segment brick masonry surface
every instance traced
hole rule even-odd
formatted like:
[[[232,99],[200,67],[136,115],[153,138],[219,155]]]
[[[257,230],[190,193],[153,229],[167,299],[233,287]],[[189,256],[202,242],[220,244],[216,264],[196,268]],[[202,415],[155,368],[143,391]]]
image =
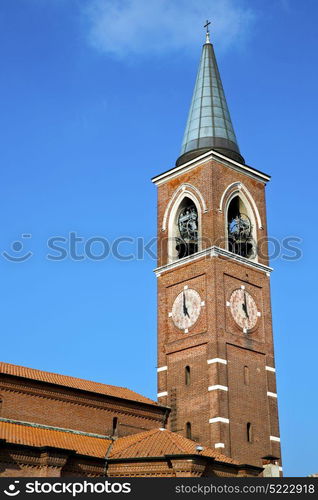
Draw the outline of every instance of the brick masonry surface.
[[[158,278],[158,367],[167,366],[167,370],[158,372],[158,393],[169,393],[159,398],[160,402],[172,408],[169,420],[170,429],[186,436],[186,423],[191,423],[192,437],[211,446],[222,446],[222,452],[235,459],[260,466],[265,455],[281,457],[279,441],[273,440],[269,436],[279,437],[277,398],[268,396],[268,392],[276,394],[275,372],[265,370],[265,366],[274,367],[274,360],[269,276],[263,271],[225,256],[209,256],[194,260],[185,259],[181,265],[162,271]],[[266,238],[265,184],[231,168],[224,163],[214,159],[202,163],[186,173],[182,173],[158,186],[158,268],[168,263],[168,222],[166,230],[162,230],[164,216],[169,205],[172,211],[174,195],[184,183],[196,197],[202,207],[197,191],[201,193],[207,209],[202,215],[200,232],[203,237],[202,248],[214,245],[223,247],[226,228],[226,201],[235,188],[229,190],[220,208],[222,195],[231,184],[240,182],[245,186],[256,204],[262,223],[261,229],[257,226],[257,240]],[[175,326],[169,313],[175,298],[186,285],[198,292],[205,304],[197,321],[186,333]],[[233,291],[243,286],[253,298],[260,313],[255,327],[249,333],[244,333],[234,320],[227,304]],[[262,245],[262,255],[257,259],[260,264],[268,265],[266,245]],[[190,367],[191,381],[189,386],[185,382],[185,366]],[[222,358],[226,363],[208,363],[208,359]],[[219,417],[225,421],[208,422]],[[250,428],[249,442],[247,438],[247,424]]]
[[[162,426],[165,419],[166,409],[153,405],[147,405],[122,399],[116,399],[101,395],[82,392],[71,389],[54,386],[40,382],[25,380],[19,380],[3,374],[0,377],[0,394],[2,402],[0,417],[57,427],[76,430],[104,435],[111,435],[113,431],[113,418],[118,417],[118,435],[123,436]]]

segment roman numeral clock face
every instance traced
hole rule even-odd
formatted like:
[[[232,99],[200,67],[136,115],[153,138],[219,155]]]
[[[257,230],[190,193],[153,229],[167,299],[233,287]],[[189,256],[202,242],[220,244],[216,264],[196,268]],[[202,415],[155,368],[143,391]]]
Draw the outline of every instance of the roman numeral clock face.
[[[232,292],[229,303],[228,303],[233,318],[239,327],[241,327],[245,333],[249,331],[255,327],[259,316],[262,315],[258,311],[256,303],[252,296],[244,289],[246,288],[242,286],[240,289],[237,289]]]
[[[201,298],[199,294],[196,290],[185,287],[183,291],[179,293],[175,299],[173,304],[172,311],[169,315],[172,319],[176,327],[183,330],[187,333],[189,328],[196,322],[199,317],[202,305]]]

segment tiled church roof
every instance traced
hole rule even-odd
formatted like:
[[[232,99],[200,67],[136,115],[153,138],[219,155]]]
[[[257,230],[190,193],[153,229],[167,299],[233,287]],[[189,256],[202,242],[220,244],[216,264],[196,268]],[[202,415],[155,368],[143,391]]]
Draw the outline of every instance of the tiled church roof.
[[[70,450],[73,450],[79,454],[100,458],[105,458],[107,452],[110,451],[108,458],[113,459],[147,458],[156,457],[165,457],[165,455],[199,455],[213,458],[218,461],[230,464],[239,464],[236,461],[208,447],[203,447],[202,451],[196,451],[197,443],[177,434],[164,429],[154,429],[141,433],[119,438],[115,441],[109,450],[112,440],[83,433],[71,432],[46,428],[39,426],[23,423],[14,423],[6,421],[0,421],[0,440],[4,439],[7,443],[38,447],[43,447],[47,446]]]
[[[39,370],[29,368],[2,362],[0,362],[0,373],[6,374],[23,378],[42,382],[95,393],[108,396],[154,405],[158,404],[156,402],[137,393],[127,388],[109,385],[77,378]]]
[[[165,429],[153,429],[148,431],[120,438],[115,442],[110,455],[111,459],[120,459],[138,457],[159,457],[167,455],[178,455],[182,454],[197,455],[214,458],[219,461],[231,464],[237,464],[238,462],[206,446],[202,446],[202,451],[197,451],[198,443],[184,437],[180,435]]]
[[[86,435],[47,429],[49,428],[34,427],[30,425],[23,425],[15,423],[0,421],[0,438],[5,440],[11,444],[18,444],[27,446],[40,447],[49,446],[64,449],[73,450],[80,454],[101,458],[105,456],[111,441],[110,439],[99,438]]]

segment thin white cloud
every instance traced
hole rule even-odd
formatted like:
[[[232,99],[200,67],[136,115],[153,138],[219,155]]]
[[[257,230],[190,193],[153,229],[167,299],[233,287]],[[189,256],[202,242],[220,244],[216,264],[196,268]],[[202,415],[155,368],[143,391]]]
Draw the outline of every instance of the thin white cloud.
[[[206,18],[212,20],[211,30],[213,40],[217,41],[219,49],[224,49],[233,44],[242,42],[250,32],[251,27],[255,20],[255,14],[250,8],[246,8],[240,0],[89,0],[85,8],[85,17],[88,23],[89,34],[88,35],[89,43],[100,51],[121,58],[161,54],[177,50],[190,50],[197,49],[197,44],[204,40],[203,24]]]

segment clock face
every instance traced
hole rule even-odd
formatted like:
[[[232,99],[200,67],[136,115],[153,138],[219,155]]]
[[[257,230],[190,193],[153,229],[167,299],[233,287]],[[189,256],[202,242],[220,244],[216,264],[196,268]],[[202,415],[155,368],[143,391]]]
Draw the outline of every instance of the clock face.
[[[251,329],[255,327],[259,315],[257,307],[255,302],[253,298],[244,288],[240,288],[233,291],[231,295],[229,303],[230,307],[231,313],[236,323],[246,332]]]
[[[174,301],[171,314],[174,323],[179,329],[184,330],[188,330],[197,320],[200,314],[201,306],[201,299],[199,293],[193,289],[185,288],[182,292],[178,294]]]

